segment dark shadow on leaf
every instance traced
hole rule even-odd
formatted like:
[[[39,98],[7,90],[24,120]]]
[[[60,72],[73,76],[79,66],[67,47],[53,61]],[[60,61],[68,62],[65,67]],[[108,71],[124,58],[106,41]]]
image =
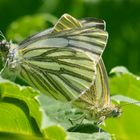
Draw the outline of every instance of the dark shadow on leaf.
[[[71,132],[75,132],[86,133],[93,133],[101,131],[99,132],[105,132],[103,130],[95,125],[91,124],[78,124],[68,129],[67,131]]]
[[[26,115],[26,116],[28,119],[30,123],[32,128],[34,131],[37,137],[38,136],[42,136],[41,132],[40,131],[39,126],[38,126],[36,121],[35,118],[33,118],[30,114],[30,112],[27,104],[23,101],[15,98],[10,97],[6,97],[1,100],[1,101],[6,103],[10,103],[15,105],[19,107]]]

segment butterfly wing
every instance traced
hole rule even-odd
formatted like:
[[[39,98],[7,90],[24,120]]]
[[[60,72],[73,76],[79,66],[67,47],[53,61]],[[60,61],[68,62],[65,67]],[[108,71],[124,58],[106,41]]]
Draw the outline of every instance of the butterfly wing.
[[[96,71],[96,78],[95,83],[92,84],[90,88],[82,93],[81,96],[74,101],[73,102],[76,106],[80,106],[79,107],[84,109],[88,109],[92,106],[97,106],[97,105],[101,107],[106,106],[110,104],[110,94],[108,81],[108,77],[105,66],[103,61],[101,57],[97,64]],[[89,27],[94,27],[105,30],[106,29],[106,25],[104,21],[102,20],[91,18],[86,18],[81,20],[80,21],[82,25],[82,26]]]
[[[104,63],[102,59],[100,59],[99,63],[97,65],[97,74],[95,84],[95,88],[94,86],[95,90],[94,88],[96,95],[96,100],[101,107],[104,106],[109,105],[110,103],[110,94],[108,81],[108,77],[106,69],[104,65]]]
[[[100,20],[95,18],[86,18],[79,20],[79,21],[68,14],[64,14],[58,21],[53,28],[50,28],[40,32],[36,34],[29,37],[23,41],[18,45],[23,46],[21,45],[26,46],[27,46],[27,45],[30,41],[32,42],[36,40],[38,38],[42,36],[46,36],[51,33],[53,32],[57,32],[70,29],[77,28],[85,26],[86,27],[95,27],[100,29],[105,30],[106,26],[106,24],[104,20]]]
[[[24,41],[21,44],[19,48],[22,52],[26,52],[26,50],[40,48],[44,46],[45,48],[48,44],[48,47],[68,47],[81,50],[88,53],[94,60],[94,61],[98,62],[99,59],[101,55],[105,48],[107,42],[108,34],[107,32],[101,29],[97,28],[97,22],[94,18],[92,22],[92,20],[88,18],[88,20],[81,20],[81,22],[77,20],[71,16],[67,14],[64,14],[58,21],[54,27],[54,28],[47,30],[36,35]],[[102,21],[101,20],[98,24],[103,28],[105,27],[105,23]],[[54,41],[54,45],[53,43]]]
[[[36,41],[37,40],[41,37],[41,38],[44,37],[48,36],[48,34],[52,33],[63,32],[61,31],[77,28],[82,27],[81,23],[79,21],[68,14],[64,14],[64,16],[63,14],[54,26],[53,28],[50,28],[38,33],[34,35],[29,37],[20,43],[20,47],[23,46],[28,46],[28,44],[32,44],[31,43]]]
[[[31,85],[35,87],[44,93],[56,99],[61,100],[70,101],[77,98],[82,93],[90,87],[93,83],[95,79],[96,71],[96,66],[105,47],[107,40],[107,32],[104,31],[91,26],[82,27],[81,23],[69,15],[65,14],[59,20],[51,31],[42,34],[42,33],[31,38],[23,43],[18,47],[18,51],[21,58],[20,63],[21,70],[19,75],[24,79]]]
[[[95,18],[90,17],[86,18],[79,20],[82,26],[87,27],[95,27],[102,30],[106,30],[106,24],[104,20],[97,19]]]
[[[22,41],[19,45],[20,47],[24,45],[25,46],[27,46],[28,43],[31,42],[37,38],[43,36],[45,36],[52,32],[52,28],[51,28],[44,30],[38,33],[28,37],[28,38]]]
[[[74,105],[85,110],[90,110],[91,107],[95,107],[95,109],[99,109],[109,105],[110,103],[110,94],[108,82],[108,78],[107,74],[102,58],[99,61],[99,63],[97,63],[96,70],[97,71],[96,76],[95,82],[92,84],[90,88],[83,92],[83,94],[82,94],[75,100],[73,102]]]
[[[96,78],[95,82],[93,86],[91,86],[91,92],[88,93],[88,96],[85,94],[88,98],[89,101],[90,99],[90,104],[92,103],[94,104],[96,100],[99,103],[95,103],[101,106],[102,106],[106,105],[105,106],[110,104],[110,94],[108,81],[108,77],[105,66],[104,67],[104,63],[102,59],[101,57],[98,63],[97,62],[97,67],[96,72],[97,70]],[[88,27],[92,27],[90,26],[95,27],[101,29],[106,30],[106,25],[105,21],[93,18],[86,18],[80,21],[83,26]],[[84,98],[85,100],[85,97]]]

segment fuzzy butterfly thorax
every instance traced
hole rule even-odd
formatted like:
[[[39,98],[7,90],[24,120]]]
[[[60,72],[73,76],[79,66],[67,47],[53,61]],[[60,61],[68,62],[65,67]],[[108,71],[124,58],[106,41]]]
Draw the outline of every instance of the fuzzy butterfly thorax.
[[[1,71],[1,76],[4,78],[12,80],[12,81],[15,80],[16,76],[18,76],[20,70],[19,65],[20,59],[19,55],[20,56],[18,51],[17,50],[18,45],[17,44],[13,44],[10,40],[10,42],[5,41],[7,40],[2,40],[0,44],[0,50],[1,56],[3,67],[3,69]]]

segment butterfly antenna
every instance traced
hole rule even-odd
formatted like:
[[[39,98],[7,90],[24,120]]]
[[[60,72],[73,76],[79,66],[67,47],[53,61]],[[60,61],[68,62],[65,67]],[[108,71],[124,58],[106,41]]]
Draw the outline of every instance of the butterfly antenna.
[[[0,32],[0,36],[5,40],[6,40],[6,38],[2,32],[1,30]]]
[[[6,67],[8,63],[8,58],[5,63],[3,68],[1,69],[0,74],[1,76]]]

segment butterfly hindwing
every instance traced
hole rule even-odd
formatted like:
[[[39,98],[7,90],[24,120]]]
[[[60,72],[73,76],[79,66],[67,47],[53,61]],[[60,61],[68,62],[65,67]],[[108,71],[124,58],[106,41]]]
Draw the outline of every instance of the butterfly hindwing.
[[[99,61],[99,63],[97,65],[97,73],[95,83],[95,88],[96,98],[98,99],[96,99],[101,106],[108,105],[110,104],[110,94],[108,81],[108,77],[105,66],[104,67],[104,63],[102,59],[102,57]]]
[[[83,109],[84,110],[88,110],[93,109],[91,110],[97,109],[97,107],[100,109],[105,108],[110,105],[110,94],[108,82],[108,78],[104,64],[102,58],[99,61],[99,62],[96,67],[96,77],[95,81],[90,87],[90,88],[83,92],[79,97],[80,98],[75,99],[73,102],[74,105],[78,107]]]
[[[80,23],[77,19],[76,19],[68,14],[64,14],[64,16],[63,14],[53,28],[53,32],[52,30],[53,33],[61,32],[67,30],[78,28],[82,27],[81,21]]]
[[[32,85],[36,86],[39,89],[44,93],[49,94],[55,98],[59,100],[67,100],[69,101],[78,97],[81,92],[82,92],[89,87],[93,80],[95,75],[95,72],[94,63],[85,53],[76,51],[72,49],[64,48],[52,48],[36,56],[31,57],[25,60],[23,64],[21,66],[21,76]]]

